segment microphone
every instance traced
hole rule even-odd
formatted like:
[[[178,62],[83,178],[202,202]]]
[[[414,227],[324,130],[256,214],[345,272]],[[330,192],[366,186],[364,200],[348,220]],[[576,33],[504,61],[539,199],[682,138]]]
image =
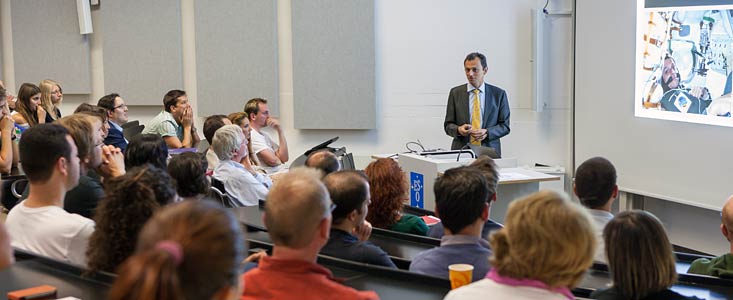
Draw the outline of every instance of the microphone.
[[[457,157],[456,161],[457,163],[460,159],[461,154],[464,153],[465,150],[470,147],[471,143],[470,144],[470,139],[469,137],[469,142],[460,149],[458,154]]]

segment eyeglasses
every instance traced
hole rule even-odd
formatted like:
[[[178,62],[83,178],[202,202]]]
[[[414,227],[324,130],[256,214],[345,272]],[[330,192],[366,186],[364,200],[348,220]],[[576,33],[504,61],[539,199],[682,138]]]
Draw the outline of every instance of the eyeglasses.
[[[113,107],[113,110],[116,109],[120,108],[124,109],[128,107],[127,106],[126,104],[123,104]]]
[[[330,211],[333,212],[337,206],[335,203],[331,203],[330,206]]]

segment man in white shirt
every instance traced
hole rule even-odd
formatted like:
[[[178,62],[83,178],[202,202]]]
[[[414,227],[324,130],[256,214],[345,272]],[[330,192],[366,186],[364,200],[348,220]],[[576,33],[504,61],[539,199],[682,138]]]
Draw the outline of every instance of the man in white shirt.
[[[252,148],[254,153],[254,159],[260,167],[269,174],[275,173],[281,170],[284,163],[289,160],[288,148],[286,139],[278,120],[270,117],[270,113],[266,100],[259,98],[255,98],[248,101],[243,109],[247,114],[252,128],[251,135]],[[278,135],[278,143],[275,143],[271,136],[261,130],[268,126],[276,130]]]
[[[272,182],[268,177],[263,174],[256,171],[250,167],[248,168],[239,162],[248,156],[247,141],[241,128],[237,125],[225,125],[217,130],[214,135],[212,142],[213,149],[220,161],[218,165],[214,170],[212,178],[221,181],[228,197],[239,206],[251,206],[258,205],[259,200],[265,200]]]
[[[23,169],[29,181],[30,186],[28,198],[15,206],[7,215],[6,225],[11,238],[11,245],[14,247],[78,265],[86,265],[85,254],[89,237],[94,230],[95,222],[76,214],[68,213],[62,208],[66,192],[78,184],[80,173],[80,163],[76,145],[66,129],[58,124],[40,124],[25,131],[19,145],[19,151]]]
[[[615,168],[610,161],[602,157],[594,157],[587,160],[580,165],[576,171],[573,187],[574,194],[577,196],[581,204],[587,208],[596,224],[596,234],[597,246],[594,260],[600,262],[607,263],[603,235],[603,230],[608,222],[614,217],[611,211],[611,206],[618,195],[617,176]]]

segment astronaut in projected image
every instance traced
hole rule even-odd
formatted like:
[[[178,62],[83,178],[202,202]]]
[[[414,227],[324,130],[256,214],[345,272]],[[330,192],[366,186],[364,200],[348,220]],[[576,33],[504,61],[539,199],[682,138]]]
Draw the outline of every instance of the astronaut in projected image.
[[[698,86],[692,87],[685,87],[680,83],[681,77],[675,61],[671,56],[666,56],[663,63],[662,74],[660,81],[663,91],[661,102],[662,109],[666,111],[701,114],[708,114],[707,108],[712,103],[711,95],[707,88]]]

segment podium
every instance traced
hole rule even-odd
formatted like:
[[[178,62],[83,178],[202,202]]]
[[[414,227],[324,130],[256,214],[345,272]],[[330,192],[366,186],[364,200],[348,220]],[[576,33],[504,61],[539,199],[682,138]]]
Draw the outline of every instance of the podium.
[[[460,166],[467,165],[474,161],[470,154],[464,153],[460,155],[455,152],[444,152],[436,154],[431,153],[417,154],[412,153],[400,154],[398,160],[401,167],[406,174],[410,187],[409,205],[428,210],[435,211],[434,182],[446,170]],[[516,167],[516,159],[495,159],[494,161],[499,168],[499,184],[497,188],[497,201],[492,204],[490,218],[495,221],[503,223],[508,204],[512,201],[526,196],[538,191],[540,182],[560,180],[560,176],[550,175],[523,168]]]

